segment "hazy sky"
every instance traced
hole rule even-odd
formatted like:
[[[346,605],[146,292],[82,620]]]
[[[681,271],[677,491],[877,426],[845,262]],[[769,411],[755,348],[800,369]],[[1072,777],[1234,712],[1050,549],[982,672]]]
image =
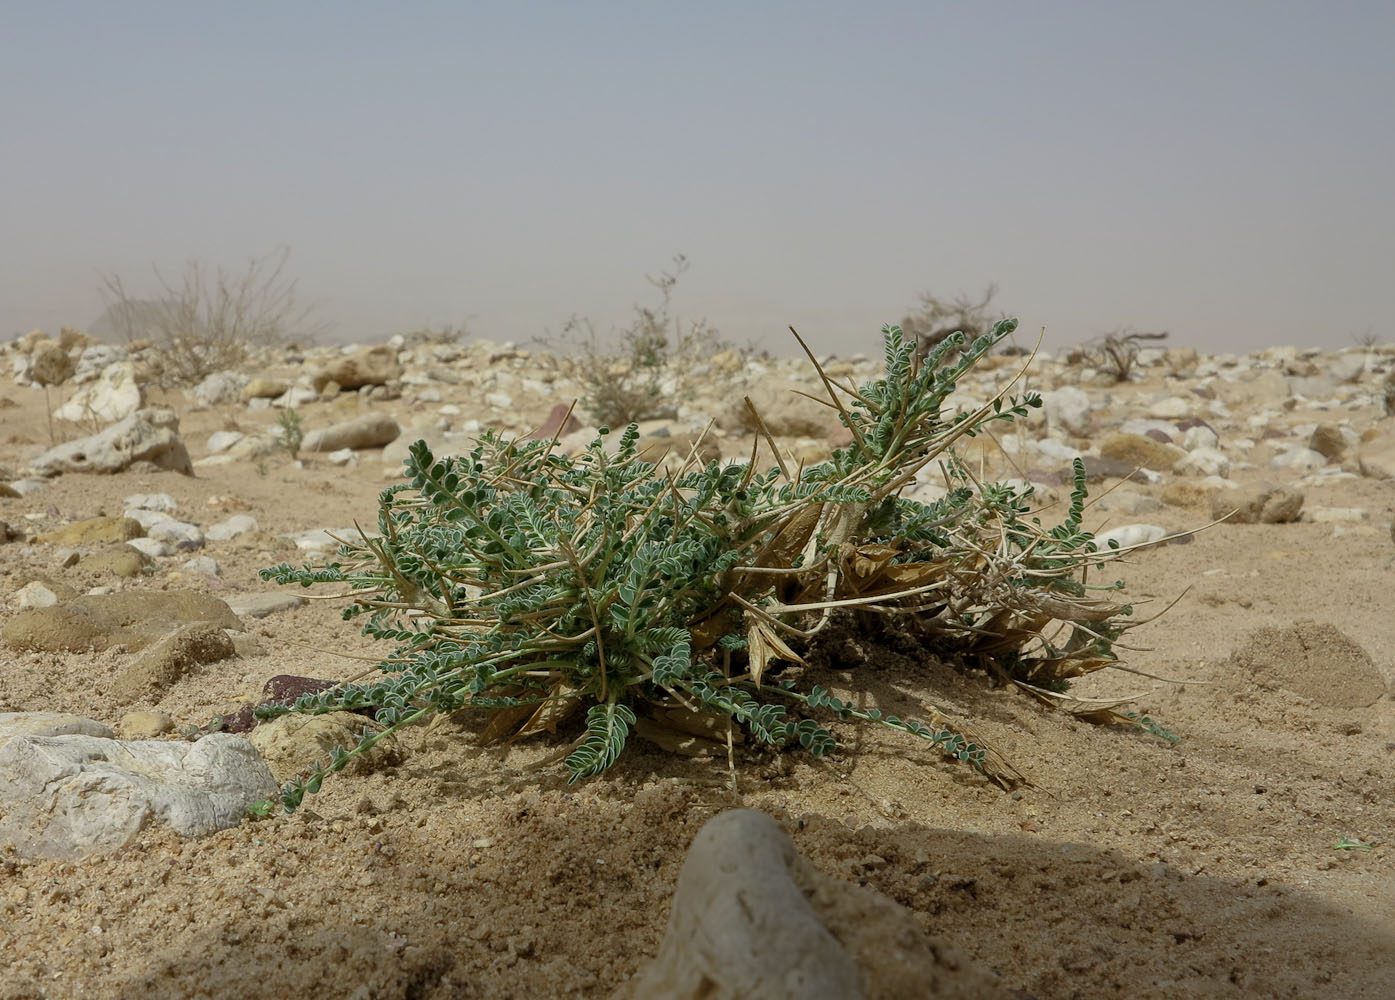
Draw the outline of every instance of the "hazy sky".
[[[949,296],[998,282],[999,304],[1058,347],[1125,325],[1171,331],[1173,342],[1218,350],[1286,343],[1344,346],[1366,330],[1395,338],[1395,2],[889,3],[364,3],[54,2],[5,4],[0,24],[0,334],[89,323],[101,310],[98,273],[119,273],[134,294],[155,294],[151,264],[176,277],[187,258],[233,266],[285,244],[303,297],[348,341],[466,319],[482,338],[529,340],[581,313],[607,330],[653,293],[644,280],[681,252],[692,261],[674,296],[679,313],[707,316],[727,337],[787,350],[789,322],[825,351],[875,350],[879,325],[901,317],[924,289]]]

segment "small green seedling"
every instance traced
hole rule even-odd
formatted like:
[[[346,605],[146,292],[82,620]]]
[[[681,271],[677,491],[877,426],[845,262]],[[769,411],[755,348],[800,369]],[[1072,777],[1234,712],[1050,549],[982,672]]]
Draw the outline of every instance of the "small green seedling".
[[[280,441],[292,459],[296,459],[303,440],[302,418],[296,410],[288,408],[282,411],[277,424],[280,431]]]

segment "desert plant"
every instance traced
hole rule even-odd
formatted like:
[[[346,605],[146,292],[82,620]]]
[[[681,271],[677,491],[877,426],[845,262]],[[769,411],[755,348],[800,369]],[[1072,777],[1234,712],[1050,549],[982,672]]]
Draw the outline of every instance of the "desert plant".
[[[963,293],[950,300],[925,292],[920,293],[920,305],[916,310],[903,318],[900,324],[905,335],[914,338],[918,356],[923,359],[928,353],[954,333],[962,333],[969,343],[990,331],[1002,315],[993,316],[990,312],[990,306],[998,291],[996,284],[990,284],[977,300]]]
[[[1068,363],[1086,363],[1111,377],[1117,382],[1127,381],[1137,361],[1142,342],[1161,341],[1169,336],[1168,332],[1141,332],[1125,327],[1101,336],[1080,346],[1068,354],[1066,359]]]
[[[659,302],[654,306],[634,305],[634,320],[616,334],[612,343],[605,343],[588,318],[572,316],[563,327],[558,339],[564,348],[571,348],[571,374],[581,385],[581,404],[598,424],[620,427],[629,423],[674,414],[675,391],[694,364],[721,351],[734,349],[703,319],[685,321],[672,311],[672,296],[680,277],[691,266],[684,255],[675,255],[670,269],[645,278],[659,291]]]
[[[302,418],[296,410],[287,408],[281,411],[277,424],[279,440],[288,453],[292,460],[296,459],[303,440]]]
[[[107,307],[103,318],[117,336],[129,343],[149,341],[157,348],[155,376],[165,385],[194,382],[213,372],[232,367],[244,359],[249,348],[277,343],[289,337],[312,338],[321,328],[311,322],[311,309],[297,302],[295,281],[285,274],[290,250],[283,248],[266,256],[250,259],[245,270],[236,274],[219,267],[211,271],[201,261],[189,260],[178,286],[166,279],[157,267],[153,272],[163,294],[159,300],[137,299],[128,294],[124,280],[116,274],[103,274],[101,292]]]
[[[1085,570],[1119,553],[1098,551],[1082,525],[1085,467],[1076,460],[1075,489],[1063,522],[1047,530],[1030,512],[1031,487],[982,483],[951,450],[955,442],[1040,405],[1039,397],[1008,398],[1012,383],[979,409],[955,415],[946,405],[959,380],[1016,326],[1005,320],[965,349],[960,334],[946,339],[921,365],[900,327],[885,327],[886,376],[854,389],[822,378],[854,442],[823,464],[791,471],[782,464],[761,473],[756,461],[702,465],[692,456],[674,473],[640,459],[634,424],[610,448],[606,429],[577,457],[556,453],[555,443],[484,435],[470,455],[438,459],[418,440],[405,461],[410,479],[381,493],[377,536],[344,540],[336,560],[323,567],[278,565],[261,574],[280,583],[348,585],[345,619],[366,615],[363,633],[398,644],[375,684],[352,683],[258,711],[263,718],[289,711],[372,710],[381,726],[281,793],[285,809],[388,734],[425,717],[467,708],[490,710],[485,741],[552,731],[573,712],[584,715],[584,731],[563,753],[571,781],[599,774],[617,759],[642,710],[711,712],[745,728],[758,743],[825,754],[837,745],[826,719],[858,719],[918,737],[1007,786],[1020,776],[965,727],[933,707],[918,721],[858,708],[818,687],[803,690],[779,663],[801,663],[797,646],[817,635],[839,610],[904,617],[945,661],[981,670],[1093,721],[1130,722],[1113,704],[1073,700],[1063,692],[1070,679],[1117,663],[1112,645],[1128,625],[1131,607],[1104,596],[1123,585],[1089,586]],[[952,488],[934,504],[907,499],[901,492],[932,467]]]

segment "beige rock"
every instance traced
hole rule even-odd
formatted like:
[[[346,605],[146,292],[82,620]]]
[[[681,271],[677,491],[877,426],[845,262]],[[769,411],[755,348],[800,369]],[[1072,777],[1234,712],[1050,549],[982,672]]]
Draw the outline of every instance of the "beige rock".
[[[1307,444],[1308,448],[1319,453],[1329,461],[1335,462],[1340,461],[1348,450],[1348,444],[1346,438],[1339,427],[1331,424],[1320,424],[1311,434]]]
[[[312,383],[316,392],[322,392],[330,382],[335,382],[343,389],[357,389],[366,385],[384,385],[401,377],[402,369],[398,361],[396,350],[388,345],[376,345],[361,349],[353,354],[339,359],[328,365],[314,376]]]
[[[182,626],[145,648],[112,684],[111,695],[118,703],[125,704],[157,700],[194,667],[235,656],[234,644],[222,628],[204,623],[191,623]]]
[[[1386,691],[1385,680],[1367,652],[1333,625],[1307,620],[1285,629],[1261,628],[1251,634],[1244,645],[1234,652],[1232,658],[1236,664],[1250,671],[1256,681],[1266,686],[1283,688],[1317,703],[1339,709],[1358,709],[1373,705]]]
[[[174,626],[188,622],[206,622],[222,628],[240,629],[243,625],[223,601],[204,594],[187,591],[127,591],[113,594],[80,596],[51,608],[25,610],[12,615],[0,625],[0,640],[12,648],[51,651],[80,651],[102,649],[121,642],[131,649],[141,649],[168,633]]]
[[[333,452],[344,448],[363,449],[382,447],[396,440],[401,434],[401,426],[390,417],[367,414],[354,419],[309,432],[302,441],[302,450],[309,452]]]
[[[81,566],[95,573],[104,573],[126,578],[136,578],[142,575],[153,562],[151,558],[130,545],[119,543],[103,548],[82,559]]]
[[[56,599],[55,604],[75,598],[78,594],[74,587],[45,573],[24,571],[12,580],[17,589],[22,590],[33,584],[38,584],[50,592]],[[29,604],[26,607],[40,607],[53,605]]]
[[[43,712],[16,712],[12,713],[0,713],[0,748],[11,738],[23,736],[33,736],[84,735],[111,739],[115,734],[108,726],[88,718],[67,713]]]
[[[1357,461],[1361,475],[1373,479],[1385,481],[1395,479],[1395,433],[1380,431],[1365,435],[1357,453]]]
[[[41,543],[60,545],[80,545],[105,542],[123,542],[144,536],[145,532],[140,523],[133,518],[100,516],[72,523],[38,536],[35,540]]]
[[[1221,487],[1192,481],[1179,481],[1168,485],[1162,490],[1161,499],[1164,504],[1171,506],[1189,507],[1209,505],[1214,497],[1221,491]]]
[[[360,732],[366,727],[377,730],[382,728],[367,717],[348,712],[331,712],[317,715],[287,714],[260,724],[249,733],[249,739],[260,752],[279,784],[284,784],[295,777],[306,773],[329,758],[331,751],[337,747],[350,749],[358,744]],[[398,760],[398,748],[389,737],[367,754],[356,758],[348,767],[349,773],[365,773]]]
[[[993,974],[974,965],[948,945],[927,938],[908,910],[886,897],[820,874],[799,855],[788,837],[770,817],[755,810],[735,808],[712,818],[697,835],[680,873],[665,938],[652,962],[612,995],[612,1000],[843,1000],[925,997],[986,1000],[1005,1000],[1009,995]]]
[[[1173,445],[1158,441],[1145,435],[1122,433],[1117,433],[1105,439],[1100,445],[1100,455],[1117,460],[1136,467],[1141,467],[1159,471],[1168,471],[1187,454],[1184,450]]]
[[[1289,382],[1281,372],[1273,369],[1266,369],[1259,372],[1252,378],[1235,381],[1216,380],[1212,386],[1219,400],[1232,409],[1239,410],[1257,411],[1283,404],[1292,394]]]
[[[258,377],[253,379],[243,386],[240,395],[243,402],[259,398],[275,398],[286,392],[290,387],[290,383],[284,379],[265,377]]]
[[[1128,551],[1151,547],[1161,543],[1167,536],[1167,530],[1161,526],[1143,523],[1136,523],[1118,527],[1099,533],[1094,540],[1099,552],[1107,553],[1113,548]]]
[[[1230,515],[1227,523],[1286,523],[1298,520],[1304,503],[1304,495],[1301,491],[1279,486],[1266,485],[1254,490],[1226,490],[1218,492],[1211,500],[1211,512],[1213,519]]]
[[[1204,477],[1209,476],[1225,477],[1229,474],[1231,466],[1229,458],[1219,449],[1207,447],[1199,447],[1190,451],[1172,467],[1177,475],[1187,475]]]
[[[724,430],[752,433],[757,427],[743,399],[748,395],[771,434],[777,437],[808,438],[829,438],[842,430],[836,411],[796,392],[788,379],[780,376],[764,376],[745,388],[736,387],[724,401],[724,408],[715,414],[717,426]],[[820,391],[811,387],[807,391],[815,395]]]
[[[174,731],[174,723],[170,716],[162,712],[150,711],[135,711],[124,714],[119,721],[119,729],[124,739],[149,739]]]

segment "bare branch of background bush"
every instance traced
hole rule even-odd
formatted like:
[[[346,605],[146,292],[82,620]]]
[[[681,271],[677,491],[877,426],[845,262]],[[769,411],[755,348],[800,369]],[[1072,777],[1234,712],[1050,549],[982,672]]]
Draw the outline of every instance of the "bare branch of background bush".
[[[293,337],[307,339],[323,331],[323,327],[310,322],[311,308],[300,303],[296,295],[297,282],[285,273],[290,250],[285,247],[259,258],[251,258],[243,271],[235,273],[194,260],[187,261],[179,284],[167,279],[156,266],[153,270],[162,294],[157,300],[132,298],[123,279],[115,273],[103,274],[101,292],[117,336],[127,343],[150,340],[159,351],[160,370],[153,373],[163,384],[192,382],[243,361],[249,347],[271,345]]]
[[[1118,383],[1128,379],[1137,360],[1141,344],[1146,341],[1159,341],[1168,337],[1168,332],[1140,332],[1124,327],[1085,343],[1068,354],[1066,360],[1071,363],[1086,363],[1109,375]]]
[[[1352,340],[1358,347],[1369,350],[1382,343],[1382,335],[1374,330],[1374,328],[1368,326],[1364,331],[1358,334],[1352,334]]]
[[[914,336],[917,346],[917,356],[923,359],[934,348],[955,332],[962,332],[970,343],[987,332],[1005,315],[1000,312],[991,313],[989,308],[998,291],[997,284],[989,284],[979,298],[972,298],[966,294],[961,294],[952,299],[944,299],[927,292],[920,293],[920,306],[916,311],[903,318],[900,325],[907,336]]]

